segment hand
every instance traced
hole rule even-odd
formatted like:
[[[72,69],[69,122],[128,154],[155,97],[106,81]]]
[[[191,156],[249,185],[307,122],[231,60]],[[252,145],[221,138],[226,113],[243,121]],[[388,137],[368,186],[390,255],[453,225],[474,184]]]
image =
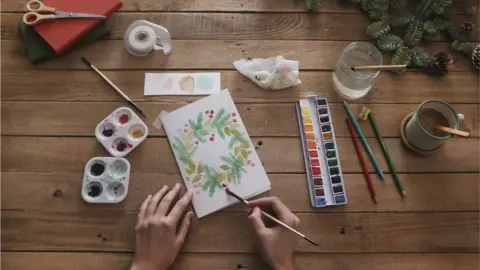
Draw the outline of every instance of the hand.
[[[166,185],[153,196],[149,195],[143,203],[139,211],[136,229],[136,249],[132,265],[131,270],[165,270],[173,264],[184,242],[190,226],[194,214],[191,210],[184,216],[179,229],[177,233],[177,225],[192,198],[192,193],[190,190],[171,208],[172,203],[177,197],[181,188],[180,184],[176,184],[169,193]]]
[[[260,252],[264,260],[275,270],[294,270],[293,255],[295,245],[297,237],[294,233],[276,224],[274,227],[268,228],[265,225],[262,221],[260,207],[267,209],[272,209],[276,214],[278,219],[293,228],[297,228],[300,222],[298,218],[276,197],[269,197],[251,201],[250,202],[250,206],[254,208],[249,218],[259,242]]]

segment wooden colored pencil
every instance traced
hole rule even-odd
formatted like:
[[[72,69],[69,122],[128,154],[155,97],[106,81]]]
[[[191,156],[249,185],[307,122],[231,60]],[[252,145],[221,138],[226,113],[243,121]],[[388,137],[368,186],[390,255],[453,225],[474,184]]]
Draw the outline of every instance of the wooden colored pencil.
[[[346,118],[347,125],[349,129],[359,160],[361,164],[362,169],[366,179],[368,188],[374,203],[377,204],[376,195],[376,190],[373,184],[365,161],[358,142],[357,135],[355,131],[351,122],[350,118]]]
[[[289,226],[271,215],[261,210],[262,215],[266,217],[281,226],[287,229],[301,237],[310,243],[316,246],[319,246],[315,241],[294,229]],[[250,205],[249,201],[246,200],[236,194],[227,187],[223,186],[226,193],[234,197],[241,202],[246,203],[244,204]]]
[[[82,61],[88,66],[94,70],[105,82],[109,85],[121,96],[132,106],[135,110],[146,118],[147,114],[137,105],[124,93],[115,85],[102,73],[84,57],[82,57]]]
[[[374,117],[372,112],[370,112],[367,116],[371,125],[378,142],[387,161],[387,164],[391,172],[393,177],[394,183],[399,193],[401,194],[402,198],[405,198],[406,196],[403,185],[395,169],[395,167],[390,155],[377,126],[376,121]]]
[[[344,103],[344,108],[354,127],[356,132],[358,135],[364,147],[364,148],[373,164],[377,172],[377,173],[381,180],[384,180],[384,174],[377,161],[361,129],[347,102],[345,100]]]

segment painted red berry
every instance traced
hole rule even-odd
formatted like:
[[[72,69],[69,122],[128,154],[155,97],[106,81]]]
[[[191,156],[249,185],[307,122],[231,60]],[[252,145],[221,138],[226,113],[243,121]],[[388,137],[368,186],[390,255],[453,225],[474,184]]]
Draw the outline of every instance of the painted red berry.
[[[188,129],[184,129],[184,132],[187,133],[188,131]]]
[[[257,165],[255,163],[250,163],[252,164],[249,166],[254,167]]]
[[[214,114],[214,110],[212,110],[211,109],[210,114]]]
[[[251,160],[247,160],[247,164],[249,165],[253,162]]]
[[[210,112],[207,110],[206,109],[205,114],[208,114]]]
[[[209,118],[213,118],[213,115],[209,115]]]
[[[198,145],[200,143],[197,141],[195,141],[195,144]]]
[[[213,142],[215,138],[214,137],[210,137],[210,141],[212,141]]]
[[[234,111],[232,114],[233,118],[234,117],[237,115]]]
[[[185,178],[188,183],[190,181],[190,177],[187,177]]]
[[[233,119],[233,122],[236,123],[237,121],[237,119]]]
[[[188,127],[188,124],[183,125],[186,127]]]

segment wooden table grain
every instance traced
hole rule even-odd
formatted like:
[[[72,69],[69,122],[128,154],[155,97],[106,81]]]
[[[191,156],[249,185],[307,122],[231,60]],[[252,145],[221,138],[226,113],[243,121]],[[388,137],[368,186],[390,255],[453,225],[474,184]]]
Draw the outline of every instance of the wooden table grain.
[[[479,77],[472,72],[468,58],[455,55],[456,63],[449,75],[443,78],[433,78],[417,73],[394,76],[383,73],[364,102],[371,106],[406,190],[408,198],[401,201],[368,123],[362,123],[365,134],[387,175],[384,182],[378,181],[370,162],[369,166],[378,194],[379,205],[372,204],[356,154],[344,122],[345,114],[331,84],[331,72],[343,48],[352,41],[368,40],[365,31],[368,21],[359,8],[345,4],[343,0],[325,0],[316,14],[306,14],[304,4],[289,0],[124,0],[124,7],[108,20],[113,36],[41,65],[33,66],[26,59],[17,29],[18,18],[23,13],[24,0],[2,0],[1,43],[1,140],[1,203],[2,269],[42,270],[51,269],[128,269],[134,249],[134,225],[139,205],[146,196],[165,184],[172,185],[181,180],[164,132],[151,127],[149,138],[127,157],[132,166],[129,194],[124,202],[116,205],[90,205],[81,200],[80,192],[84,165],[91,157],[108,155],[94,137],[93,128],[111,111],[126,103],[81,62],[80,56],[85,56],[153,117],[162,110],[174,110],[198,98],[191,97],[143,97],[144,73],[160,71],[221,71],[222,86],[230,90],[272,183],[272,189],[268,194],[280,197],[301,219],[301,230],[321,244],[318,248],[299,241],[295,258],[298,269],[479,269],[480,136],[479,129]],[[308,197],[294,102],[313,93],[330,99],[349,203],[346,207],[311,209]],[[237,205],[198,221],[173,269],[267,269],[258,254],[244,205]],[[465,127],[471,130],[472,137],[451,139],[436,153],[427,157],[415,156],[402,146],[399,136],[399,125],[402,117],[424,100],[436,98],[448,101],[466,116]],[[302,84],[297,88],[278,91],[263,91],[233,69],[232,61],[249,57],[271,57],[277,55],[300,61]],[[173,40],[173,53],[168,58],[158,51],[146,58],[133,58],[124,51],[122,36],[128,25],[138,19],[146,19],[170,29]],[[452,18],[454,22],[479,21],[478,14],[469,14],[459,5],[454,5]],[[424,46],[429,52],[450,51],[450,42],[443,41]],[[357,112],[361,104],[355,101],[351,107]],[[478,40],[478,30],[472,38]]]

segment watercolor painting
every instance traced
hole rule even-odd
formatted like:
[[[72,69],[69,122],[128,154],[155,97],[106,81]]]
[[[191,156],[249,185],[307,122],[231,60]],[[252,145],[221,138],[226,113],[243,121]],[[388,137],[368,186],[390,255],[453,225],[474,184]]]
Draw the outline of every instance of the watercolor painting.
[[[146,73],[145,80],[144,95],[150,96],[151,95],[207,95],[220,92],[221,88],[220,83],[220,73],[215,73]]]
[[[250,197],[270,189],[270,183],[262,165],[228,91],[224,90],[172,112],[160,115],[181,173],[184,179],[186,187],[194,191],[193,205],[199,217],[236,203],[236,199],[229,198],[223,190],[222,184],[225,184],[241,196]]]

